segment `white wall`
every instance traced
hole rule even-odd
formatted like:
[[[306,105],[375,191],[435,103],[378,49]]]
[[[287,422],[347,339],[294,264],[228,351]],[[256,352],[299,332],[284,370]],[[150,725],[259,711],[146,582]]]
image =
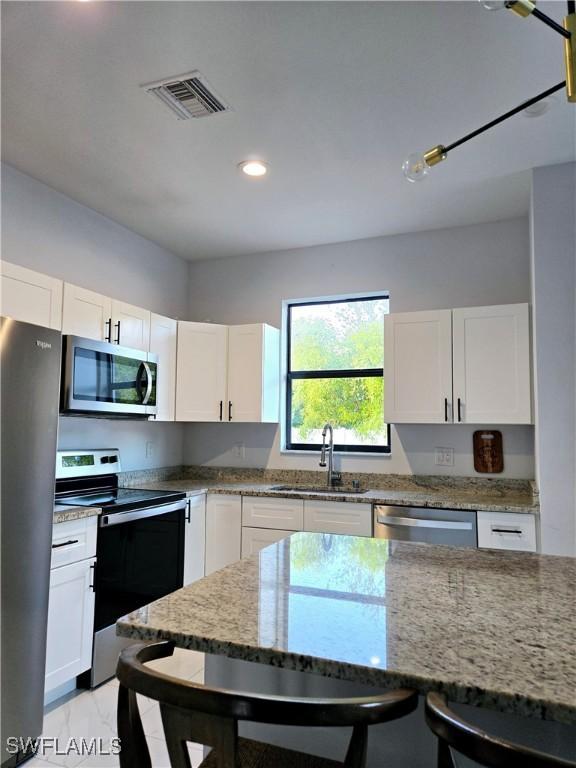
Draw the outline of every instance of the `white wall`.
[[[105,217],[11,167],[4,164],[2,170],[2,258],[9,261],[173,317],[186,317],[188,304],[188,265],[185,261]],[[183,425],[175,424],[67,418],[60,418],[59,448],[120,447],[124,469],[148,468],[182,464]],[[152,457],[145,458],[145,443],[152,441]]]
[[[576,312],[576,163],[534,168],[532,181],[531,228],[532,292],[535,360],[534,366],[536,413],[536,463],[541,505],[541,543],[543,552],[558,554],[576,554]]]
[[[522,218],[488,224],[379,238],[279,252],[190,263],[190,319],[234,324],[264,321],[280,327],[282,300],[366,291],[389,290],[391,312],[529,301],[529,222]],[[388,457],[342,457],[340,467],[344,470],[427,474],[436,473],[473,475],[471,426],[407,425],[392,431],[392,455]],[[184,455],[186,462],[216,465],[316,468],[318,456],[280,453],[279,427],[267,425],[193,424],[186,427]],[[505,455],[505,476],[527,478],[534,477],[533,446],[533,428],[525,426],[502,427]],[[434,463],[435,446],[455,448],[454,468],[437,468]]]

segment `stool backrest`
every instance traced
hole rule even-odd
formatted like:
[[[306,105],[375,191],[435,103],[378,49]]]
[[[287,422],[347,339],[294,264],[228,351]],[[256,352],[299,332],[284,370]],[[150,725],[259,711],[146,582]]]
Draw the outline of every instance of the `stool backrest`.
[[[186,741],[201,743],[217,750],[222,768],[236,768],[239,720],[307,727],[353,726],[353,733],[344,766],[359,768],[366,763],[367,726],[403,717],[416,709],[418,700],[417,692],[401,689],[376,696],[339,699],[317,699],[274,696],[241,692],[209,687],[171,677],[146,666],[146,662],[172,655],[174,646],[170,641],[150,644],[136,644],[123,650],[118,661],[117,674],[120,683],[118,703],[118,733],[122,742],[121,767],[136,765],[140,768],[151,768],[149,754],[137,705],[137,693],[159,702],[168,749],[173,768],[190,768]]]
[[[439,739],[438,760],[438,768],[456,768],[448,747],[488,768],[576,768],[576,763],[546,754],[491,735],[461,718],[457,713],[450,709],[444,697],[437,693],[429,693],[426,699],[425,712],[426,722]]]

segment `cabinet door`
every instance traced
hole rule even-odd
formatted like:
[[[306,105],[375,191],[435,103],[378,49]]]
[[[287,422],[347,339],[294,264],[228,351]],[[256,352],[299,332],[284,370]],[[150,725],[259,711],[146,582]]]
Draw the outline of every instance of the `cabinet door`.
[[[112,306],[112,300],[108,297],[66,282],[64,288],[63,312],[62,333],[71,334],[103,341],[110,341]]]
[[[451,310],[391,314],[385,317],[384,366],[384,387],[385,393],[384,416],[388,423],[440,423],[453,421],[452,406],[452,387]]]
[[[300,499],[295,499],[272,497],[257,497],[243,496],[242,501],[242,524],[248,527],[301,531],[304,523],[304,502]]]
[[[228,409],[225,416],[229,421],[244,422],[277,422],[279,418],[279,369],[280,365],[279,330],[265,324],[229,326],[228,345]]]
[[[531,402],[529,311],[527,303],[500,306],[453,309],[453,350],[455,421],[480,424],[513,424],[532,423]]]
[[[150,335],[150,312],[140,307],[116,300],[112,300],[112,342],[130,348],[148,351]]]
[[[228,347],[228,409],[226,415],[226,419],[238,422],[259,422],[262,418],[263,364],[263,324],[229,326]]]
[[[94,614],[94,593],[91,587],[95,560],[91,559],[53,569],[50,575],[49,610],[48,615],[46,670],[45,690],[48,691],[70,680],[90,668],[92,657],[93,622]]]
[[[266,547],[283,539],[292,535],[293,531],[269,529],[263,529],[248,527],[242,527],[242,557],[248,557],[260,551]]]
[[[183,587],[205,576],[206,517],[206,494],[189,497],[187,503],[185,537],[184,572]]]
[[[241,553],[241,496],[209,494],[206,503],[206,556],[205,571],[207,575],[240,559]]]
[[[159,356],[159,371],[157,387],[157,398],[158,410],[156,416],[156,421],[174,421],[175,415],[176,373],[177,322],[177,320],[151,313],[149,351]]]
[[[176,402],[176,421],[219,421],[227,418],[226,399],[226,378],[228,331],[227,326],[207,323],[178,322]]]
[[[304,505],[304,531],[372,537],[372,506],[366,503],[313,501],[305,500]]]
[[[535,516],[529,514],[511,513],[498,513],[479,511],[477,514],[478,546],[484,548],[536,552],[537,548]]]
[[[1,261],[0,265],[1,285],[1,309],[2,315],[21,321],[58,330],[62,329],[62,301],[63,285],[62,281],[20,266]]]

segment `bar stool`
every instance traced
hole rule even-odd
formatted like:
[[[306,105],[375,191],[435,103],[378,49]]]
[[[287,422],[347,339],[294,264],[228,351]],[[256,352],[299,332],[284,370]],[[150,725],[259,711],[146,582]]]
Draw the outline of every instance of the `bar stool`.
[[[147,667],[145,662],[173,655],[174,644],[169,641],[150,644],[138,643],[123,650],[118,660],[117,675],[120,683],[118,698],[118,735],[121,739],[120,768],[152,768],[136,697],[137,693],[159,702],[168,751],[172,768],[191,768],[186,742],[194,742],[209,746],[212,750],[202,763],[202,768],[340,768],[364,768],[366,763],[368,726],[398,719],[414,711],[419,703],[416,691],[403,689],[391,691],[378,696],[337,699],[296,698],[247,693],[209,687],[174,678]],[[344,763],[238,737],[238,721],[248,721],[280,725],[315,727],[352,727],[353,731]]]
[[[449,747],[488,768],[576,768],[576,763],[537,751],[491,735],[480,728],[465,721],[448,706],[445,698],[437,693],[429,693],[426,698],[425,709],[426,722],[438,739],[438,768],[457,768]]]

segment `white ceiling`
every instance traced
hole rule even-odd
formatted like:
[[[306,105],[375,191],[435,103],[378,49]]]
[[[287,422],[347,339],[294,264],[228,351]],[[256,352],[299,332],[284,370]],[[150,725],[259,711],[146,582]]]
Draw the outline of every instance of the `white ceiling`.
[[[423,184],[408,184],[399,170],[407,153],[451,141],[564,78],[561,38],[535,19],[521,19],[508,12],[488,12],[473,0],[460,2],[2,2],[3,154],[9,163],[186,258],[197,259],[302,246],[506,218],[528,212],[529,168],[575,159],[575,109],[560,92],[552,110],[538,120],[518,116],[454,152]],[[235,111],[205,119],[180,121],[138,86],[198,68]],[[244,178],[237,170],[237,162],[255,156],[270,162],[270,175],[261,181]],[[538,6],[560,20],[565,4],[550,2]]]

